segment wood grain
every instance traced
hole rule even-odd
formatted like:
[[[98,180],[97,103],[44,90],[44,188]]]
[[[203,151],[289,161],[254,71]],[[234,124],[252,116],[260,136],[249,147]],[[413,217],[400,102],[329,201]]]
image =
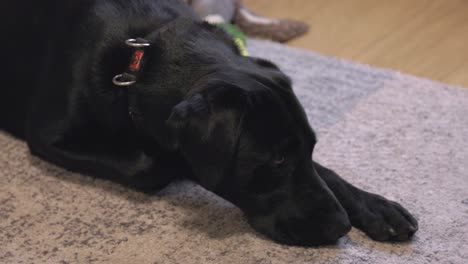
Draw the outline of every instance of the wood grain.
[[[306,21],[311,27],[311,31],[305,36],[290,42],[291,46],[308,49],[329,55],[346,58],[359,62],[376,66],[390,68],[411,74],[444,82],[468,87],[468,0],[386,0],[382,1],[368,0],[245,0],[246,5],[257,13],[271,17],[289,17]]]

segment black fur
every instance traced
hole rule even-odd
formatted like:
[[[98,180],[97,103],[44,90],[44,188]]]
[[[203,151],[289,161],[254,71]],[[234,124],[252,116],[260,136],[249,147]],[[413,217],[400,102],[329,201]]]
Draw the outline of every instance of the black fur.
[[[291,82],[276,65],[265,60],[240,56],[231,40],[220,30],[199,21],[190,9],[178,0],[24,0],[13,1],[1,11],[2,40],[0,44],[2,54],[1,128],[26,141],[32,153],[48,161],[73,171],[110,179],[147,192],[158,191],[178,176],[186,176],[235,204],[244,211],[252,226],[260,232],[279,242],[296,245],[316,245],[334,242],[349,231],[352,225],[362,230],[374,239],[382,241],[406,241],[417,231],[417,221],[398,204],[382,197],[362,191],[346,182],[332,171],[312,161],[311,157],[316,139],[304,112],[291,88]],[[112,84],[112,77],[126,69],[132,52],[124,43],[127,38],[145,37],[152,45],[147,49],[146,60],[137,84],[129,88],[120,88]],[[138,114],[138,123],[128,115],[130,95]]]

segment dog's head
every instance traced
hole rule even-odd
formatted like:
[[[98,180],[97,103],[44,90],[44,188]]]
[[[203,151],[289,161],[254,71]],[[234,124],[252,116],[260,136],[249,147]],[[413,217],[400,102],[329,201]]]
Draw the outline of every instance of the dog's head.
[[[260,232],[280,242],[299,245],[315,245],[334,242],[351,228],[346,213],[333,194],[315,170],[312,160],[312,153],[317,140],[310,126],[304,111],[293,92],[289,78],[274,64],[265,60],[235,55],[231,48],[224,47],[218,57],[211,54],[198,54],[211,52],[216,53],[216,46],[220,43],[213,43],[198,53],[192,51],[203,64],[198,67],[210,69],[195,81],[188,81],[183,72],[198,72],[197,65],[177,65],[181,75],[173,76],[173,83],[180,83],[183,78],[190,86],[184,99],[173,108],[165,125],[171,133],[165,145],[180,152],[188,162],[198,183],[240,207],[244,211],[253,227]],[[167,51],[175,54],[179,57],[187,51]],[[147,101],[152,101],[149,95]]]
[[[167,123],[173,133],[172,144],[181,151],[189,163],[198,182],[203,186],[239,206],[245,212],[254,228],[278,241],[291,244],[310,245],[333,242],[349,230],[349,223],[345,212],[332,193],[317,173],[312,162],[312,154],[316,139],[309,125],[303,110],[291,89],[289,79],[268,62],[261,60],[254,60],[248,73],[238,71],[218,73],[208,78],[202,89],[190,95],[182,102],[175,106]]]

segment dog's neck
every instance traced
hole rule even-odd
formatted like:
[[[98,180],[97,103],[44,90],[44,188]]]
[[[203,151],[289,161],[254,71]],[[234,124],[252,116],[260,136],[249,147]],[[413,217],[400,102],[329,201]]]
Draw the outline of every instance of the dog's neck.
[[[129,122],[134,123],[133,118],[128,118],[128,112],[138,115],[140,111],[143,112],[143,119],[150,119],[154,124],[143,124],[139,130],[153,138],[163,138],[161,126],[168,117],[173,106],[180,102],[190,93],[197,89],[197,84],[206,77],[214,73],[222,67],[229,67],[241,58],[228,38],[213,28],[192,19],[181,19],[158,26],[155,30],[141,31],[137,33],[140,35],[123,35],[119,41],[108,45],[110,49],[100,53],[101,57],[94,60],[98,75],[92,78],[94,84],[90,86],[90,93],[103,100],[93,102],[94,108],[107,110],[93,111],[96,119],[105,120],[115,120],[107,126],[112,129],[118,129],[133,126]],[[132,87],[125,88],[119,87],[112,83],[112,78],[129,68],[133,67],[131,61],[136,59],[135,49],[125,45],[125,39],[142,37],[149,42],[150,46],[144,49],[144,53],[136,82]],[[129,95],[129,91],[137,93],[138,102],[131,103],[132,99]],[[131,110],[130,104],[139,105]],[[116,100],[122,102],[115,104]],[[149,129],[148,126],[155,126]],[[102,117],[97,116],[106,114]],[[106,95],[105,99],[102,95]]]

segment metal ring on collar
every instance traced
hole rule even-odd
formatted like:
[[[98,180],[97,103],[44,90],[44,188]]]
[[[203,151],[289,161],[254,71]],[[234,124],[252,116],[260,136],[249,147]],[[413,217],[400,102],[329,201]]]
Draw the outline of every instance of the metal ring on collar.
[[[151,44],[147,42],[141,42],[137,39],[127,39],[125,42],[128,46],[136,48],[140,48],[149,47]]]
[[[112,83],[118,86],[130,86],[136,83],[136,76],[126,73],[122,73],[124,74],[119,74],[115,76],[114,77],[112,81],[114,82]]]

